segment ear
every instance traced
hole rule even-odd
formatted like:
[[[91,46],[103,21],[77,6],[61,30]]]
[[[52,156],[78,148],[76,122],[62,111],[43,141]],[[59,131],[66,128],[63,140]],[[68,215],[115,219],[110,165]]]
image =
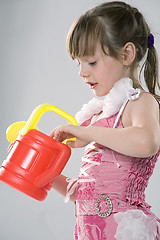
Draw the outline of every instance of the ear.
[[[127,42],[129,43],[126,43],[122,50],[123,65],[124,64],[126,66],[130,66],[133,62],[135,59],[136,54],[136,50],[135,45],[131,42]]]

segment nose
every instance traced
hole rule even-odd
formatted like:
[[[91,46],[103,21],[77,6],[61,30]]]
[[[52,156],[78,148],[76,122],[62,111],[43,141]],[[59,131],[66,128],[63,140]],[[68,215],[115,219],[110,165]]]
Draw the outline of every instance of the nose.
[[[85,66],[81,64],[80,67],[80,69],[79,73],[80,77],[81,77],[85,78],[90,76],[89,72]]]

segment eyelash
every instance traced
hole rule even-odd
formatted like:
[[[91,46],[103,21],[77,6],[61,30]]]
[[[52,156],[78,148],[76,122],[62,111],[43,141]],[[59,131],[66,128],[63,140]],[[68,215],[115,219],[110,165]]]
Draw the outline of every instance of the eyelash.
[[[96,61],[93,62],[87,63],[92,66],[96,64]]]
[[[94,66],[96,63],[96,61],[92,62],[89,62],[88,65]],[[77,67],[81,66],[80,65],[80,62],[78,62]]]

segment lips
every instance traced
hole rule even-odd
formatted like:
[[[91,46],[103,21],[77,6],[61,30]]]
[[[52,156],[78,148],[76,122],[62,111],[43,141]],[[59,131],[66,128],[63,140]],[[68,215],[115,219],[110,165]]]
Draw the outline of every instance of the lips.
[[[92,90],[93,89],[97,86],[97,83],[86,82]]]

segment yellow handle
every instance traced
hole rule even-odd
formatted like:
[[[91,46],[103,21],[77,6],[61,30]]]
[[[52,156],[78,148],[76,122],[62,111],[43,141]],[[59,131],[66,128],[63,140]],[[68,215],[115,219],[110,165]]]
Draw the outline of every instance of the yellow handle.
[[[25,136],[24,135],[30,130],[34,128],[36,128],[36,126],[39,120],[44,113],[48,111],[52,111],[59,115],[65,119],[67,120],[68,124],[77,125],[79,125],[78,124],[75,118],[57,107],[49,104],[41,104],[34,109],[30,117],[27,122],[19,122],[15,123],[12,124],[7,130],[6,135],[9,142],[11,142],[15,141],[18,135],[20,130],[21,130],[21,135]],[[24,124],[24,123],[25,123],[25,127]]]

